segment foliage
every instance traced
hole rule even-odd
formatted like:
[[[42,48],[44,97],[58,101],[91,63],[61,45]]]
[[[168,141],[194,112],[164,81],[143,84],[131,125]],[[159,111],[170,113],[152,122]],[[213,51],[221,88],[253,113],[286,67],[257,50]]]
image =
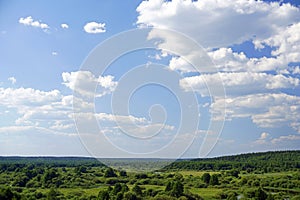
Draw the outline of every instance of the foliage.
[[[0,200],[12,199],[19,200],[43,199],[41,200],[54,199],[85,199],[89,200],[104,199],[118,200],[125,199],[186,199],[190,200],[213,199],[227,199],[234,200],[238,198],[247,199],[267,200],[288,199],[299,199],[300,187],[299,151],[286,151],[284,152],[273,152],[241,155],[209,159],[187,160],[178,161],[160,171],[150,172],[127,172],[124,170],[116,170],[95,162],[95,159],[79,158],[37,158],[4,157],[0,162]],[[204,165],[206,170],[200,170]]]
[[[204,183],[209,184],[210,180],[211,177],[209,173],[205,173],[202,175],[202,179]]]
[[[227,156],[215,158],[198,159],[190,160],[179,160],[164,168],[166,170],[178,169],[183,170],[234,170],[252,172],[262,173],[286,171],[300,169],[300,150],[296,151],[282,151],[274,152],[252,153],[244,154],[232,156]]]

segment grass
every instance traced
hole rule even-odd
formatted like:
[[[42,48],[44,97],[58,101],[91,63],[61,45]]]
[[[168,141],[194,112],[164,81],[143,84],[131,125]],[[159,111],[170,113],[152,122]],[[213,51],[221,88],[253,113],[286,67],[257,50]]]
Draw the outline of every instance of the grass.
[[[97,196],[99,192],[102,188],[108,188],[105,186],[98,188],[90,188],[86,189],[80,188],[57,188],[58,191],[66,196],[72,195],[73,196],[74,194],[78,194],[78,196],[83,195],[92,195]],[[41,192],[45,194],[49,192],[51,190],[48,188],[46,189],[37,189],[37,192]]]
[[[221,172],[211,171],[179,171],[178,173],[182,174],[184,177],[192,175],[193,176],[200,176],[200,177],[205,173],[209,173],[210,175],[215,174],[217,174]]]
[[[206,200],[211,200],[216,199],[215,197],[218,193],[222,191],[222,189],[216,188],[191,188],[190,191],[191,192],[199,195]]]
[[[252,173],[248,174],[240,174],[241,177],[246,176],[244,177],[251,176],[255,176],[260,178],[267,177],[274,177],[278,178],[284,176],[293,176],[294,173],[292,172],[273,172],[269,173],[255,174]]]
[[[151,189],[149,188],[156,190],[163,190],[164,191],[165,190],[165,186],[151,185],[141,185],[141,187],[144,187],[146,189]]]

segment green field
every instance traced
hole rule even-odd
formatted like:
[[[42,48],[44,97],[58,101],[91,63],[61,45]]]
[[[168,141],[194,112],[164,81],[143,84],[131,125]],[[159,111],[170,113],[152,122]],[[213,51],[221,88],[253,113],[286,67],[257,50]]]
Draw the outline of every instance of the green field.
[[[158,171],[134,171],[134,168],[142,166],[149,161],[129,160],[134,167],[127,171],[108,167],[91,158],[35,158],[1,157],[0,162],[0,200],[7,200],[11,199],[20,200],[42,199],[49,200],[79,199],[83,200],[102,199],[126,199],[130,200],[143,199],[185,199],[192,200],[203,199],[207,200],[218,199],[255,199],[259,200],[286,199],[297,200],[300,196],[300,178],[299,151],[289,151],[291,152],[263,153],[208,159],[178,161]],[[124,159],[117,161],[130,167]]]

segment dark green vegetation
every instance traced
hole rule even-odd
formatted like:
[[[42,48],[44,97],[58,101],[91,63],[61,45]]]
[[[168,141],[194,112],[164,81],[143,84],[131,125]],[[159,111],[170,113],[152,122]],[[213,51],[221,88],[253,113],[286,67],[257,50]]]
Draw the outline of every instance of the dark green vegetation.
[[[199,159],[192,160],[178,161],[166,167],[166,169],[174,169],[197,170],[229,170],[234,169],[242,171],[253,172],[265,172],[263,173],[271,172],[275,172],[286,171],[296,169],[300,169],[300,151],[281,151],[277,152],[273,152],[255,153],[244,154],[232,156],[227,156],[215,158]]]
[[[287,151],[283,152],[273,152],[249,154],[206,159],[186,160],[180,160],[170,165],[159,171],[151,172],[135,172],[120,170],[109,168],[100,163],[96,159],[90,158],[58,158],[52,157],[42,158],[0,157],[0,200],[13,199],[114,199],[226,199],[255,199],[259,200],[268,199],[300,199],[300,151]],[[139,166],[139,160],[135,160],[135,166]]]

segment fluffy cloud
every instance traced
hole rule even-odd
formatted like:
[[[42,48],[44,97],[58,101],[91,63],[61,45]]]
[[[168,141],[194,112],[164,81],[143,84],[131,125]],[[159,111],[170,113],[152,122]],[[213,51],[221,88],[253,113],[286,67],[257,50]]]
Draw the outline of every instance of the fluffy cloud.
[[[53,102],[54,101],[58,101],[62,97],[59,91],[57,90],[53,90],[48,92],[37,90],[30,88],[19,88],[15,89],[11,88],[0,88],[0,100],[2,105],[5,105],[9,107],[16,107],[42,105]]]
[[[214,48],[227,46],[233,44],[237,44],[250,39],[257,38],[262,39],[267,38],[274,34],[279,27],[286,26],[292,23],[299,21],[299,8],[291,6],[290,4],[281,4],[278,2],[267,3],[262,1],[253,1],[243,0],[239,1],[223,0],[213,1],[209,0],[193,1],[189,0],[185,1],[181,0],[166,1],[160,0],[153,0],[149,1],[144,1],[138,6],[137,11],[139,14],[137,23],[143,26],[151,26],[163,28],[167,28],[182,32],[192,37],[202,45],[206,47]]]
[[[84,26],[84,28],[85,32],[95,34],[99,33],[103,33],[106,32],[105,23],[90,22],[88,23]]]
[[[20,17],[22,18],[19,19],[19,23],[20,23],[27,26],[37,27],[46,30],[44,29],[49,29],[49,26],[47,24],[43,23],[39,22],[41,21],[36,21],[31,17],[33,16],[29,16],[25,18]]]
[[[254,43],[258,49],[262,49],[266,46],[274,47],[275,49],[271,52],[272,56],[276,57],[278,59],[284,60],[286,65],[291,62],[300,62],[300,22],[288,26],[287,28],[281,28],[279,33],[271,36],[271,37],[262,40],[256,39]]]
[[[36,125],[45,123],[45,124],[49,123],[47,121],[48,119],[50,124],[56,120],[69,120],[71,116],[69,116],[72,106],[71,101],[68,100],[70,96],[64,96],[57,90],[47,91],[43,91],[37,90],[30,88],[15,88],[17,89],[9,88],[0,88],[0,97],[1,105],[6,107],[8,109],[15,109],[20,117],[14,121],[19,125]]]
[[[69,27],[69,25],[64,23],[62,25],[61,23],[61,28],[66,29],[70,28]]]
[[[137,23],[141,25],[172,29],[183,33],[189,36],[209,51],[209,54],[219,71],[253,71],[251,72],[281,71],[285,70],[290,62],[299,62],[300,42],[299,36],[300,28],[300,9],[289,4],[282,4],[278,2],[274,2],[270,3],[261,1],[253,1],[243,0],[238,2],[229,0],[221,1],[212,1],[208,0],[196,1],[189,1],[175,0],[171,1],[155,0],[150,1],[143,1],[137,9],[139,14]],[[171,35],[164,35],[154,30],[149,34],[150,38],[154,36],[162,38],[163,42],[158,44],[159,48],[166,48],[178,49],[180,56],[172,58],[169,65],[172,70],[178,70],[184,72],[188,72],[195,71],[181,56],[183,56],[189,60],[194,60],[197,53],[183,42],[177,40]],[[275,49],[272,53],[272,57],[252,58],[248,58],[243,52],[239,53],[234,52],[228,47],[234,44],[239,44],[249,40],[253,41],[257,48],[262,48],[269,46]]]
[[[259,144],[260,145],[265,144],[268,142],[266,141],[270,136],[270,134],[266,132],[262,132],[264,133],[261,133],[260,137],[253,143],[255,144]]]
[[[271,142],[274,144],[282,143],[288,141],[295,141],[299,142],[300,140],[300,136],[298,135],[288,135],[286,136],[281,136],[277,138],[272,139]]]
[[[189,36],[205,48],[214,65],[209,64],[206,58],[188,44],[171,35],[165,34],[153,29],[149,34],[148,39],[160,38],[157,48],[162,50],[162,54],[167,54],[162,49],[177,49],[177,56],[173,55],[169,62],[169,68],[190,76],[189,72],[199,72],[189,63],[194,63],[200,57],[204,58],[199,65],[203,68],[201,74],[183,78],[180,82],[180,86],[187,91],[191,91],[191,87],[203,96],[211,96],[213,100],[210,111],[215,114],[217,121],[220,114],[225,112],[224,100],[215,91],[212,97],[206,85],[217,92],[222,81],[228,96],[225,100],[227,104],[226,111],[227,120],[248,117],[259,127],[290,126],[299,132],[299,95],[296,91],[299,87],[300,81],[298,76],[300,67],[289,64],[300,62],[300,8],[288,4],[276,2],[250,1],[246,0],[236,1],[225,0],[209,1],[211,0],[191,1],[175,0],[171,1],[155,0],[142,2],[136,10],[139,14],[137,22],[140,26],[146,26],[170,29],[181,32]],[[271,49],[271,56],[255,57],[248,57],[249,54],[242,52],[234,52],[231,47],[236,44],[241,44],[247,41],[252,41],[257,51],[266,48]],[[287,90],[292,91],[292,95],[284,94]],[[209,69],[216,68],[220,73]]]
[[[270,134],[266,132],[262,132],[264,133],[261,133],[261,135],[259,139],[261,140],[265,140],[268,136],[269,137]]]
[[[117,135],[123,132],[129,135],[139,138],[144,138],[149,137],[158,132],[163,131],[167,131],[169,132],[175,130],[174,126],[166,124],[157,123],[153,123],[145,118],[143,117],[136,117],[132,115],[117,115],[106,113],[93,113],[88,112],[84,113],[75,113],[77,119],[87,124],[94,123],[92,122],[93,116],[97,120],[101,127],[101,130],[105,130],[102,132],[109,134],[113,134]],[[86,126],[89,127],[94,127],[92,126]]]
[[[280,74],[279,75],[275,75],[264,73],[241,72],[237,72],[233,73],[223,73],[205,74],[197,76],[187,77],[180,80],[180,86],[186,90],[188,90],[192,88],[197,91],[203,96],[209,96],[210,94],[207,85],[208,81],[211,87],[218,87],[221,80],[226,92],[226,94],[231,96],[233,95],[238,96],[247,94],[256,93],[267,92],[287,88],[293,88],[299,86],[300,80],[296,78],[290,77],[285,76]]]
[[[277,127],[287,125],[291,127],[300,133],[299,121],[300,117],[300,97],[286,94],[282,93],[278,94],[268,93],[266,94],[253,94],[235,97],[232,98],[228,97],[225,99],[226,103],[226,112],[224,106],[223,101],[216,98],[211,107],[211,112],[215,113],[216,117],[225,111],[227,121],[236,118],[244,118],[246,117],[251,119],[253,123],[254,123],[260,127],[267,128]],[[215,120],[220,120],[216,118]]]
[[[109,75],[107,76],[103,76],[95,77],[95,75],[88,71],[78,71],[76,72],[66,72],[62,73],[63,83],[65,85],[72,90],[83,96],[90,97],[95,97],[93,96],[100,97],[110,93],[114,90],[117,85],[117,82],[113,81],[114,77]],[[96,86],[97,88],[96,92],[95,93]]]
[[[67,135],[75,132],[74,125],[72,118],[72,105],[70,100],[70,96],[64,96],[57,90],[47,91],[43,91],[37,90],[30,88],[0,88],[0,105],[13,113],[15,117],[15,125],[13,129],[23,131],[23,128],[33,127],[51,131],[66,131]],[[9,127],[2,127],[2,130],[7,130],[4,128],[11,128]]]
[[[15,77],[9,77],[8,80],[11,81],[12,84],[15,84],[17,80],[16,79]]]

